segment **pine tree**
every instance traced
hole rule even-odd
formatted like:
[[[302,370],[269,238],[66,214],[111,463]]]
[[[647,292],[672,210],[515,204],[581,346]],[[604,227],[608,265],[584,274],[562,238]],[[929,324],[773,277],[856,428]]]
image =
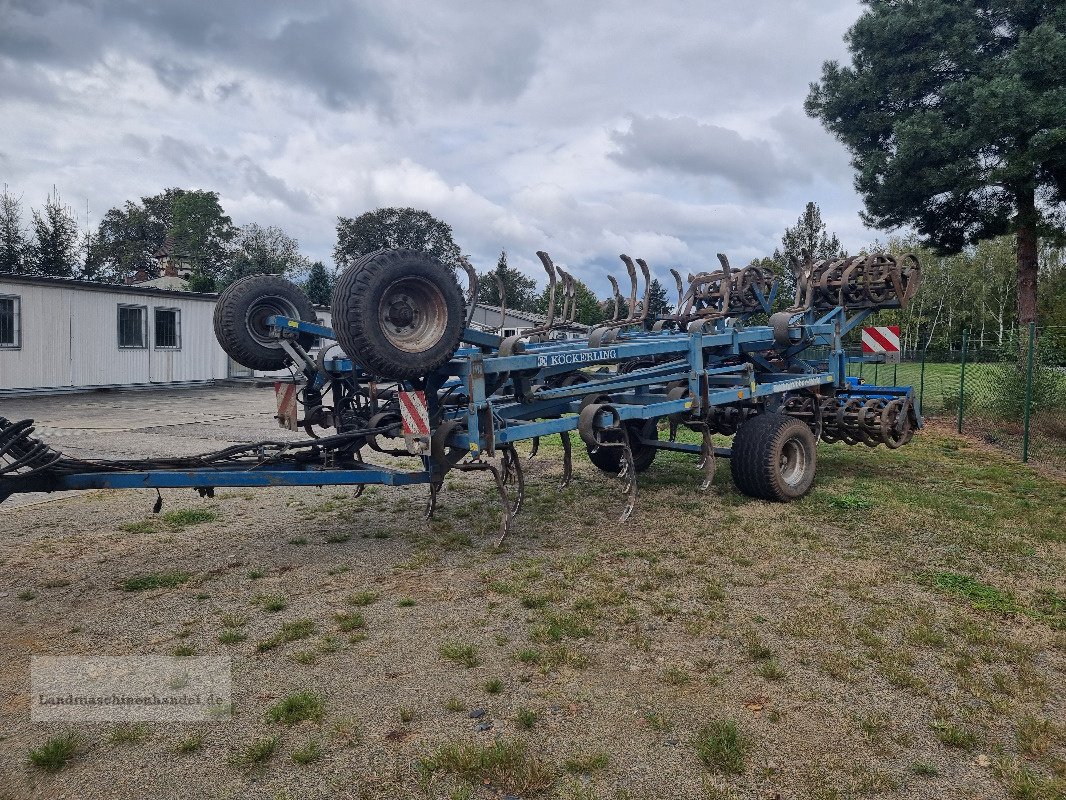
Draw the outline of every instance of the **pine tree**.
[[[0,200],[0,273],[16,273],[26,271],[26,261],[28,246],[25,232],[22,226],[20,199],[12,195],[5,183]]]
[[[835,233],[829,233],[821,215],[820,209],[816,203],[808,202],[803,213],[799,217],[795,226],[786,229],[782,239],[782,249],[775,249],[772,259],[774,270],[779,280],[778,300],[777,307],[784,307],[792,304],[795,291],[795,277],[791,267],[793,259],[803,263],[805,253],[815,260],[838,258],[845,254]]]
[[[319,305],[329,305],[331,301],[336,275],[329,272],[322,261],[315,261],[311,266],[307,279],[303,287],[305,293],[312,303]]]
[[[29,249],[29,262],[33,273],[41,275],[60,277],[71,277],[79,271],[78,244],[79,238],[77,224],[69,207],[64,205],[55,189],[48,198],[43,213],[33,210],[33,219],[34,239]]]

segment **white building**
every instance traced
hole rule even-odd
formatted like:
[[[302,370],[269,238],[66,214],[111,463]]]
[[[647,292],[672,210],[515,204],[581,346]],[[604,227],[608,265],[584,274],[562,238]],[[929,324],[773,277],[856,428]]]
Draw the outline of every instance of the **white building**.
[[[6,274],[0,275],[0,394],[22,391],[187,384],[239,377],[252,377],[254,373],[230,360],[214,338],[212,317],[217,296],[141,285],[113,285],[71,279]],[[318,315],[323,324],[330,325],[329,309],[318,308]]]
[[[63,278],[0,274],[0,393],[191,384],[233,378],[264,377],[283,373],[254,372],[233,362],[216,342],[213,330],[213,313],[217,295],[190,292],[158,286],[163,279],[130,285],[115,285]],[[503,332],[506,337],[544,324],[543,315],[508,310]],[[471,320],[474,328],[496,332],[500,324],[500,308],[478,304]],[[331,326],[331,316],[327,307],[316,307],[320,323]],[[587,336],[587,327],[578,325],[564,335],[572,339]]]

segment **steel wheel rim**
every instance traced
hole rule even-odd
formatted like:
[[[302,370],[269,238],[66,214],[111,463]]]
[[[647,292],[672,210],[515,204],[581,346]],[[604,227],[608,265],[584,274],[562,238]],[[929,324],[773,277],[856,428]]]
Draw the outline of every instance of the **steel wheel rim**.
[[[378,310],[380,327],[387,341],[399,350],[409,353],[420,353],[430,349],[442,339],[447,329],[448,319],[445,297],[438,287],[429,281],[419,277],[405,277],[391,283],[382,294]]]
[[[779,470],[782,480],[790,486],[796,486],[801,483],[806,472],[808,459],[806,450],[798,440],[790,439],[784,443],[781,452],[779,466]]]
[[[280,346],[279,340],[271,335],[273,328],[267,323],[270,318],[276,316],[282,316],[294,319],[300,319],[299,313],[294,304],[284,298],[277,296],[260,297],[250,308],[246,316],[246,328],[248,333],[254,341],[261,345],[275,348]]]

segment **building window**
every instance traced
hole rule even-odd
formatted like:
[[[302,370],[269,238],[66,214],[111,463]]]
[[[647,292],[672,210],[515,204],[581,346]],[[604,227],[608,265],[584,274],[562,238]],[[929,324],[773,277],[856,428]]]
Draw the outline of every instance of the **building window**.
[[[503,338],[505,338],[516,335],[517,331],[513,328],[505,328],[502,333]]]
[[[146,317],[147,308],[143,306],[118,305],[118,348],[146,348]]]
[[[162,308],[156,307],[154,311],[154,345],[156,349],[180,349],[181,343],[180,318],[180,310],[175,308]]]
[[[18,349],[21,345],[20,296],[0,296],[0,348]]]

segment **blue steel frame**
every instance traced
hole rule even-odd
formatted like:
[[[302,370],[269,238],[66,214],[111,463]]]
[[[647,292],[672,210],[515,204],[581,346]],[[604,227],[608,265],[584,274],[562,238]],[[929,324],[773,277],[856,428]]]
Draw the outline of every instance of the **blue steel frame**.
[[[770,326],[745,326],[750,315],[741,315],[729,326],[723,320],[691,326],[689,330],[648,331],[630,329],[608,345],[593,347],[583,341],[561,340],[526,345],[522,352],[499,356],[500,336],[467,328],[462,335],[462,345],[448,364],[424,380],[431,419],[458,419],[466,423],[447,443],[475,456],[494,453],[496,446],[576,430],[582,398],[592,394],[608,394],[620,420],[648,419],[753,401],[775,408],[790,392],[832,385],[839,396],[887,397],[912,396],[912,388],[856,386],[846,381],[846,358],[841,339],[873,313],[862,309],[850,317],[842,306],[819,315],[811,310],[795,315],[787,348],[776,342]],[[378,484],[395,486],[438,482],[441,471],[428,456],[411,456],[421,461],[421,469],[402,471],[369,464],[343,468],[309,464],[264,464],[240,469],[216,467],[35,476],[0,483],[0,501],[14,491],[45,491],[112,488],[179,488],[355,485]],[[577,371],[580,367],[609,365],[640,358],[656,358],[659,362],[627,372],[584,373],[587,383],[547,388],[537,381]],[[336,339],[332,328],[278,316],[269,320],[281,338],[304,332],[326,339]],[[331,376],[359,381],[369,380],[349,358],[335,358],[326,363]],[[439,389],[460,389],[461,407],[445,408],[438,403]],[[655,448],[699,454],[701,446],[679,442],[655,442]],[[786,361],[788,372],[776,371],[763,354],[774,348]],[[828,358],[818,361],[800,358],[807,349],[828,347]],[[688,387],[687,397],[669,399],[666,386],[680,383]],[[310,385],[320,388],[325,378],[308,370]],[[715,448],[716,455],[730,456],[729,448]]]

